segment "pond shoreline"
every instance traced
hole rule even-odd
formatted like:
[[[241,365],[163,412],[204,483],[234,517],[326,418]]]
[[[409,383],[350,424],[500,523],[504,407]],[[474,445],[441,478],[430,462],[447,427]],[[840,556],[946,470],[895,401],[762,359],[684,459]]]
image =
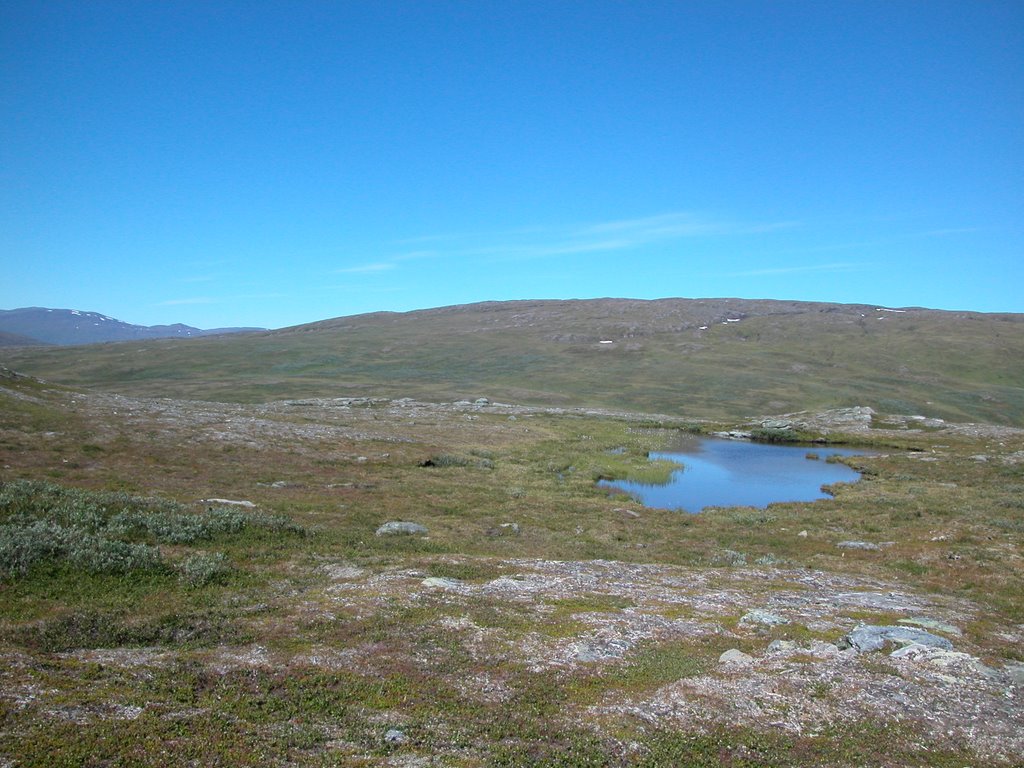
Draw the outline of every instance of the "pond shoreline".
[[[858,482],[860,473],[843,463],[841,458],[868,454],[866,450],[816,444],[784,444],[755,442],[731,438],[686,436],[669,448],[648,454],[649,461],[670,461],[683,465],[672,473],[667,483],[653,484],[630,479],[598,481],[598,487],[626,493],[646,507],[677,510],[696,513],[709,507],[744,506],[764,508],[773,503],[818,500],[834,495],[827,489],[837,484]]]

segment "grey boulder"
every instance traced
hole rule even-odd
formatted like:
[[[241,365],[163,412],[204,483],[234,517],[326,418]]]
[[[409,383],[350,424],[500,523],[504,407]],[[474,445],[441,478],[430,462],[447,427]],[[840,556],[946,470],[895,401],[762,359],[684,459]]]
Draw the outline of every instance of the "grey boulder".
[[[839,640],[837,644],[839,648],[846,649],[851,648],[860,653],[882,650],[890,643],[902,646],[914,643],[919,645],[947,650],[952,650],[953,646],[950,641],[921,629],[903,626],[862,626],[852,631]]]
[[[424,535],[428,533],[428,529],[424,526],[413,522],[399,521],[393,521],[382,524],[376,531],[376,536],[395,535],[410,535],[419,534]]]

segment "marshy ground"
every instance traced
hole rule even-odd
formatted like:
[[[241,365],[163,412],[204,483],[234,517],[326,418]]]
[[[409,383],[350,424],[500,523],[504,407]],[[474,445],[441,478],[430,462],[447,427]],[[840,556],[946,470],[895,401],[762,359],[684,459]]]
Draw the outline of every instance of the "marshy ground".
[[[646,452],[663,446],[679,431],[747,431],[763,423],[704,423],[607,411],[525,408],[481,401],[441,404],[382,398],[331,398],[239,405],[79,392],[7,374],[0,390],[0,514],[6,570],[0,582],[0,765],[523,765],[944,766],[1019,765],[1024,748],[1024,568],[1024,431],[846,411],[789,417],[787,424],[809,436],[872,447],[873,455],[847,459],[864,477],[821,502],[710,510],[697,516],[643,508],[595,488],[595,479],[647,471]],[[953,646],[842,650],[844,636],[861,625],[917,627]],[[427,533],[376,535],[389,520],[418,523]]]

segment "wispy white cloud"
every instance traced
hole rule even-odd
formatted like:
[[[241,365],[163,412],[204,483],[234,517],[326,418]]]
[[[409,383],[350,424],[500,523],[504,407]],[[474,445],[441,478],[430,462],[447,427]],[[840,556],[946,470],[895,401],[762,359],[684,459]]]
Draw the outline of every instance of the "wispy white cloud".
[[[958,228],[946,228],[924,231],[915,234],[921,237],[941,237],[975,233],[983,230],[979,227],[960,227]]]
[[[219,278],[214,275],[197,275],[195,276],[189,276],[178,278],[177,282],[185,284],[195,284],[212,282]]]
[[[736,223],[689,211],[679,211],[648,216],[561,226],[527,227],[492,232],[462,233],[455,235],[431,235],[405,240],[400,243],[431,243],[434,247],[428,251],[414,251],[403,258],[475,258],[490,261],[513,261],[604,252],[627,251],[645,246],[690,238],[752,234],[799,226],[798,222]]]
[[[553,239],[544,242],[515,244],[511,243],[477,247],[451,251],[450,255],[460,256],[481,257],[494,261],[508,261],[525,260],[553,256],[620,250],[636,246],[633,240],[625,238],[613,239],[565,240]]]
[[[424,249],[420,250],[410,251],[397,254],[390,257],[391,262],[400,261],[404,261],[417,260],[429,258],[439,255],[435,250]]]
[[[796,220],[791,220],[787,221],[771,222],[756,224],[749,224],[741,231],[746,234],[751,234],[772,232],[797,228],[804,226],[804,222]]]
[[[228,297],[231,301],[246,300],[269,300],[287,298],[292,298],[292,294],[277,292],[267,292],[265,293],[261,293],[241,294]]]
[[[701,235],[721,230],[724,226],[721,222],[689,212],[675,212],[652,216],[603,222],[589,225],[578,230],[577,235],[581,236],[598,235],[609,233],[618,233],[626,235],[629,239],[644,242],[654,239],[662,239]]]
[[[392,270],[396,268],[395,264],[388,262],[377,262],[368,264],[345,268],[335,270],[334,274],[365,274],[378,273]]]
[[[498,230],[480,231],[467,231],[429,234],[395,240],[394,243],[400,245],[414,245],[432,243],[447,243],[478,240],[485,238],[491,239],[516,237],[547,232],[551,228],[540,226],[524,226]]]
[[[232,262],[228,259],[221,258],[219,259],[197,259],[188,261],[183,264],[188,267],[199,270],[207,270],[223,266],[230,265]]]
[[[348,283],[350,284],[327,284],[323,285],[318,288],[321,292],[329,293],[356,293],[361,295],[368,294],[386,294],[395,293],[404,290],[403,287],[389,283],[377,283],[372,285],[356,284]]]
[[[727,277],[748,277],[816,273],[855,272],[868,268],[871,264],[860,262],[840,262],[835,263],[812,265],[786,266],[774,267],[728,273]]]
[[[190,297],[192,298],[171,299],[156,303],[156,306],[198,305],[218,303],[218,300],[211,297]]]

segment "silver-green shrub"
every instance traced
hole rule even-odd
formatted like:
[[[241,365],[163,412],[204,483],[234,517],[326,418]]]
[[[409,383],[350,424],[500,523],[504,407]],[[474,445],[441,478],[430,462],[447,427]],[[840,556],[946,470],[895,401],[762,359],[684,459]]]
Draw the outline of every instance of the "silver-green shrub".
[[[83,571],[97,573],[122,573],[166,568],[157,544],[186,545],[224,535],[234,535],[253,528],[282,533],[305,534],[305,530],[285,516],[218,507],[194,514],[176,502],[138,497],[123,493],[100,493],[63,487],[47,482],[23,480],[0,484],[0,578],[24,576],[38,563],[47,561],[66,564]],[[201,553],[187,559],[181,567],[183,581],[194,586],[208,583],[228,573],[229,569],[223,554]]]
[[[216,552],[204,552],[190,556],[179,565],[179,578],[186,586],[194,588],[202,586],[222,578],[230,572],[230,567],[224,554]]]
[[[64,539],[62,528],[46,521],[39,520],[26,524],[0,526],[0,576],[7,577],[24,575],[36,562],[57,556],[62,552]]]

